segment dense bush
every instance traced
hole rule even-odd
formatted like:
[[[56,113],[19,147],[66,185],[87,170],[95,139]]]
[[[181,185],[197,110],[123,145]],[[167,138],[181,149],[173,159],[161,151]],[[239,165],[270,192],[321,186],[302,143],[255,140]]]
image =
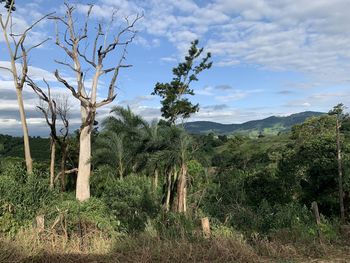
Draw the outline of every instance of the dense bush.
[[[58,197],[57,192],[50,190],[48,182],[49,175],[36,170],[32,175],[27,175],[23,166],[22,163],[15,160],[10,160],[6,162],[2,161],[2,170],[0,176],[0,223],[3,229],[10,227],[11,231],[15,231],[18,225],[26,225],[30,224],[43,207],[49,206]],[[7,223],[11,225],[6,226]]]
[[[153,193],[151,189],[151,183],[149,178],[131,175],[123,179],[116,179],[104,173],[98,173],[98,172],[93,175],[92,190],[93,196],[100,198],[108,207],[111,214],[121,222],[121,228],[127,232],[131,232],[143,230],[145,228],[148,218],[155,218],[159,209],[159,205],[158,201],[160,198],[156,196],[156,193]]]
[[[74,234],[83,235],[96,232],[96,231],[110,235],[116,234],[120,224],[116,217],[111,214],[109,208],[102,200],[95,198],[91,198],[87,201],[81,203],[77,201],[73,195],[63,195],[60,199],[56,200],[50,207],[46,207],[44,213],[47,220],[46,226],[52,229],[56,229],[56,231],[70,235]]]

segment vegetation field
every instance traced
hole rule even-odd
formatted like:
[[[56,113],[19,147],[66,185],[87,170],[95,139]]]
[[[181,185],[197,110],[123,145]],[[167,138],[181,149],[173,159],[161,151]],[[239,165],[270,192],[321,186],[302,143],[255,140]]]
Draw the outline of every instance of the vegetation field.
[[[211,69],[214,61],[210,52],[206,53],[197,40],[191,42],[183,60],[174,67],[169,82],[156,82],[151,96],[159,97],[161,118],[149,122],[137,113],[138,101],[147,100],[148,96],[137,96],[132,107],[114,106],[106,113],[100,109],[111,104],[119,94],[117,87],[120,73],[132,66],[126,59],[132,41],[145,45],[146,39],[137,38],[138,24],[144,17],[143,12],[121,18],[116,10],[111,10],[111,19],[106,23],[106,17],[96,18],[93,5],[85,5],[76,1],[62,1],[57,11],[41,16],[39,12],[30,13],[22,7],[35,8],[55,1],[38,1],[25,5],[24,1],[0,0],[0,55],[6,53],[5,61],[0,61],[0,84],[11,88],[2,92],[1,102],[11,100],[16,102],[20,113],[13,118],[10,105],[1,106],[0,124],[21,128],[21,138],[0,134],[0,263],[31,262],[103,262],[235,262],[239,263],[262,262],[290,263],[295,262],[350,262],[350,119],[343,104],[337,104],[327,113],[309,111],[284,117],[272,116],[266,119],[231,125],[208,122],[185,122],[199,111],[200,105],[190,101],[195,92],[193,85],[203,73]],[[54,61],[57,68],[53,74],[30,65],[33,50],[39,54],[46,48],[38,48],[52,39],[42,39],[37,30],[49,22],[55,22],[52,44],[61,58]],[[260,94],[260,88],[246,92],[236,90],[229,96],[214,97],[220,101],[235,100],[250,94]],[[29,124],[47,126],[48,138],[31,137]],[[184,1],[170,1],[180,7],[187,8],[197,4]],[[40,99],[35,112],[29,110],[26,102]],[[17,14],[33,17],[34,22],[17,19]],[[43,66],[50,68],[47,56],[41,56]],[[202,90],[202,94],[212,94],[213,88],[209,86]],[[303,101],[295,100],[285,106],[292,104],[312,105]],[[227,109],[227,105],[220,104],[208,108]],[[231,86],[221,85],[217,90],[232,90]],[[279,95],[294,94],[294,92],[280,90]],[[332,93],[312,98],[322,100]],[[181,34],[187,37],[195,35],[185,31]],[[57,86],[62,86],[66,93],[58,92]],[[168,18],[177,24],[180,18]],[[315,35],[306,41],[309,47]],[[99,6],[98,13],[103,14],[105,10]],[[265,37],[252,42],[265,42]],[[175,55],[164,59],[174,61]],[[249,12],[247,16],[256,17],[255,13]],[[126,7],[131,1],[121,1]],[[233,64],[225,59],[221,64]],[[198,21],[190,16],[188,22]],[[290,82],[282,78],[279,83]],[[336,75],[331,71],[324,75]],[[307,65],[308,72],[314,67]],[[161,4],[167,8],[168,1]],[[208,18],[214,15],[205,12]],[[270,47],[263,52],[270,53]],[[250,60],[255,53],[249,53]],[[343,60],[340,55],[335,60]]]

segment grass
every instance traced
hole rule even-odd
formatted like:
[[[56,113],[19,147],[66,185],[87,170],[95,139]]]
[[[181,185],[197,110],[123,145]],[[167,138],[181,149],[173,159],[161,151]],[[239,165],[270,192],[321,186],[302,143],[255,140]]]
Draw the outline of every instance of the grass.
[[[111,239],[96,233],[85,236],[83,240],[77,236],[65,237],[54,233],[44,232],[39,233],[35,230],[31,229],[22,231],[12,238],[0,237],[0,262],[34,262],[53,262],[89,263],[98,262],[104,263],[121,262],[236,262],[240,263],[269,262],[340,262],[350,262],[350,251],[348,246],[339,246],[325,245],[321,246],[316,243],[308,244],[283,243],[279,240],[274,241],[258,238],[249,242],[234,238],[222,238],[216,237],[208,239],[199,238],[192,240],[183,239],[175,240],[162,239],[158,237],[151,237],[144,234],[132,237],[128,236],[122,236]]]

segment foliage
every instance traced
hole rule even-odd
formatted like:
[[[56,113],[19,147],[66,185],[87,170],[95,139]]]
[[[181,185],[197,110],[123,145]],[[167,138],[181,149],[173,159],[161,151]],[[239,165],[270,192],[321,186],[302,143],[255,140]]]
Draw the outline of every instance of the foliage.
[[[199,105],[193,105],[186,96],[194,95],[194,91],[190,87],[191,82],[198,81],[197,75],[212,66],[212,62],[208,62],[212,55],[209,53],[204,57],[198,65],[195,65],[196,60],[199,58],[203,51],[203,48],[198,48],[197,46],[200,41],[196,40],[190,43],[192,44],[185,59],[185,62],[180,63],[177,67],[173,69],[173,73],[174,77],[170,83],[157,83],[152,94],[153,95],[159,95],[162,99],[161,103],[162,105],[161,111],[163,117],[173,124],[174,124],[178,117],[187,118],[193,113],[197,112],[199,108]]]
[[[27,175],[23,163],[12,160],[2,162],[2,170],[0,176],[0,216],[3,225],[4,220],[15,226],[22,225],[29,225],[44,206],[49,206],[56,199],[57,195],[56,191],[51,191],[48,186],[48,173],[42,173],[37,170],[31,175]]]
[[[106,165],[116,171],[116,175],[121,178],[129,173],[133,172],[134,167],[138,166],[139,159],[137,157],[141,155],[139,150],[146,135],[146,128],[148,128],[148,124],[140,116],[136,115],[129,108],[115,107],[110,111],[113,115],[107,118],[103,122],[103,129],[97,138],[95,146],[95,152],[93,156],[93,163],[97,165]],[[109,159],[105,157],[109,155]]]
[[[128,176],[122,180],[109,177],[105,177],[106,175],[102,173],[96,173],[93,177],[93,184],[92,192],[94,196],[101,199],[107,206],[112,215],[121,222],[120,228],[124,231],[129,232],[139,231],[144,229],[148,218],[154,218],[158,211],[158,204],[154,195],[151,190],[151,185],[148,178],[133,176]]]
[[[317,201],[322,212],[327,215],[335,214],[338,208],[337,203],[337,182],[336,141],[334,122],[334,118],[328,115],[317,118],[311,118],[302,125],[298,125],[293,128],[291,137],[293,140],[279,165],[279,176],[286,186],[287,184],[289,189],[293,189],[295,195],[304,204],[309,205],[313,201]]]
[[[45,216],[47,220],[47,226],[53,229],[53,228],[62,233],[66,232],[70,235],[74,234],[83,235],[96,231],[101,231],[109,236],[114,234],[119,228],[120,223],[116,217],[110,213],[109,208],[102,200],[92,197],[87,201],[82,203],[76,200],[73,195],[64,195],[48,207],[45,207],[42,212]],[[61,222],[65,222],[62,226]]]
[[[160,237],[167,239],[180,239],[195,238],[195,233],[196,225],[194,220],[188,217],[181,213],[176,213],[171,212],[167,213],[163,213],[158,216],[156,220],[156,228]]]
[[[17,236],[24,229],[29,230],[37,215],[45,215],[45,228],[55,235],[66,237],[67,242],[73,242],[77,238],[84,241],[96,236],[109,240],[123,233],[123,237],[139,235],[164,240],[201,240],[203,236],[200,222],[203,217],[209,217],[213,239],[222,238],[245,246],[252,243],[260,252],[279,249],[288,250],[288,246],[281,248],[272,242],[313,243],[318,242],[318,230],[322,233],[325,243],[339,242],[337,198],[337,173],[334,116],[328,115],[310,119],[294,127],[290,133],[256,138],[241,135],[227,136],[217,136],[212,133],[205,135],[190,135],[182,128],[163,121],[149,124],[130,110],[118,106],[104,123],[102,132],[93,131],[93,147],[95,154],[92,159],[93,171],[91,182],[93,198],[86,202],[80,203],[75,200],[73,191],[76,177],[70,175],[67,194],[49,190],[48,183],[49,179],[47,162],[36,162],[33,176],[26,175],[23,159],[12,157],[2,158],[0,164],[0,232]],[[169,173],[172,177],[170,185],[176,196],[176,184],[179,177],[179,167],[186,167],[187,214],[171,212],[165,213],[163,207]],[[343,132],[344,176],[345,203],[348,204],[349,185],[349,145],[348,120],[344,120]],[[69,168],[77,164],[77,137],[70,136]],[[321,217],[321,224],[317,226],[310,207],[312,201],[318,201]]]
[[[7,157],[15,157],[22,158],[24,150],[23,147],[23,139],[19,137],[13,137],[9,135],[0,135],[0,144],[2,147],[0,145],[0,157],[4,158]],[[32,157],[35,161],[44,162],[49,161],[50,151],[50,143],[49,139],[45,138],[37,137],[29,137],[30,141]]]
[[[260,132],[267,136],[283,134],[284,133],[289,132],[294,125],[301,124],[311,117],[318,117],[326,114],[321,112],[306,111],[286,116],[272,116],[264,119],[258,120],[249,121],[241,124],[223,124],[215,122],[205,121],[198,121],[188,122],[184,124],[186,131],[192,134],[205,134],[214,133],[220,135],[248,135],[253,138],[256,138]]]

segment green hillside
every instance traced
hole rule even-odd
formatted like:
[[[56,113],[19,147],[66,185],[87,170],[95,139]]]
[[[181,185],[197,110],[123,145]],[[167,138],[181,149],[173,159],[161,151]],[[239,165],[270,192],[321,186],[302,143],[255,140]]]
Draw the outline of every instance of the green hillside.
[[[18,157],[22,158],[24,154],[23,141],[22,137],[15,137],[8,135],[0,135],[0,157]],[[50,156],[50,142],[48,138],[34,137],[30,137],[30,141],[32,157],[35,161],[45,161],[49,160]]]
[[[247,134],[252,136],[256,136],[260,133],[268,135],[275,135],[281,132],[290,130],[293,125],[303,123],[307,118],[320,116],[325,113],[309,111],[304,112],[298,113],[283,117],[276,116],[272,116],[261,120],[256,120],[250,121],[240,124],[222,124],[214,122],[206,121],[189,122],[185,124],[185,128],[188,132],[196,134],[206,134],[212,132],[218,134],[229,134],[236,133]]]

